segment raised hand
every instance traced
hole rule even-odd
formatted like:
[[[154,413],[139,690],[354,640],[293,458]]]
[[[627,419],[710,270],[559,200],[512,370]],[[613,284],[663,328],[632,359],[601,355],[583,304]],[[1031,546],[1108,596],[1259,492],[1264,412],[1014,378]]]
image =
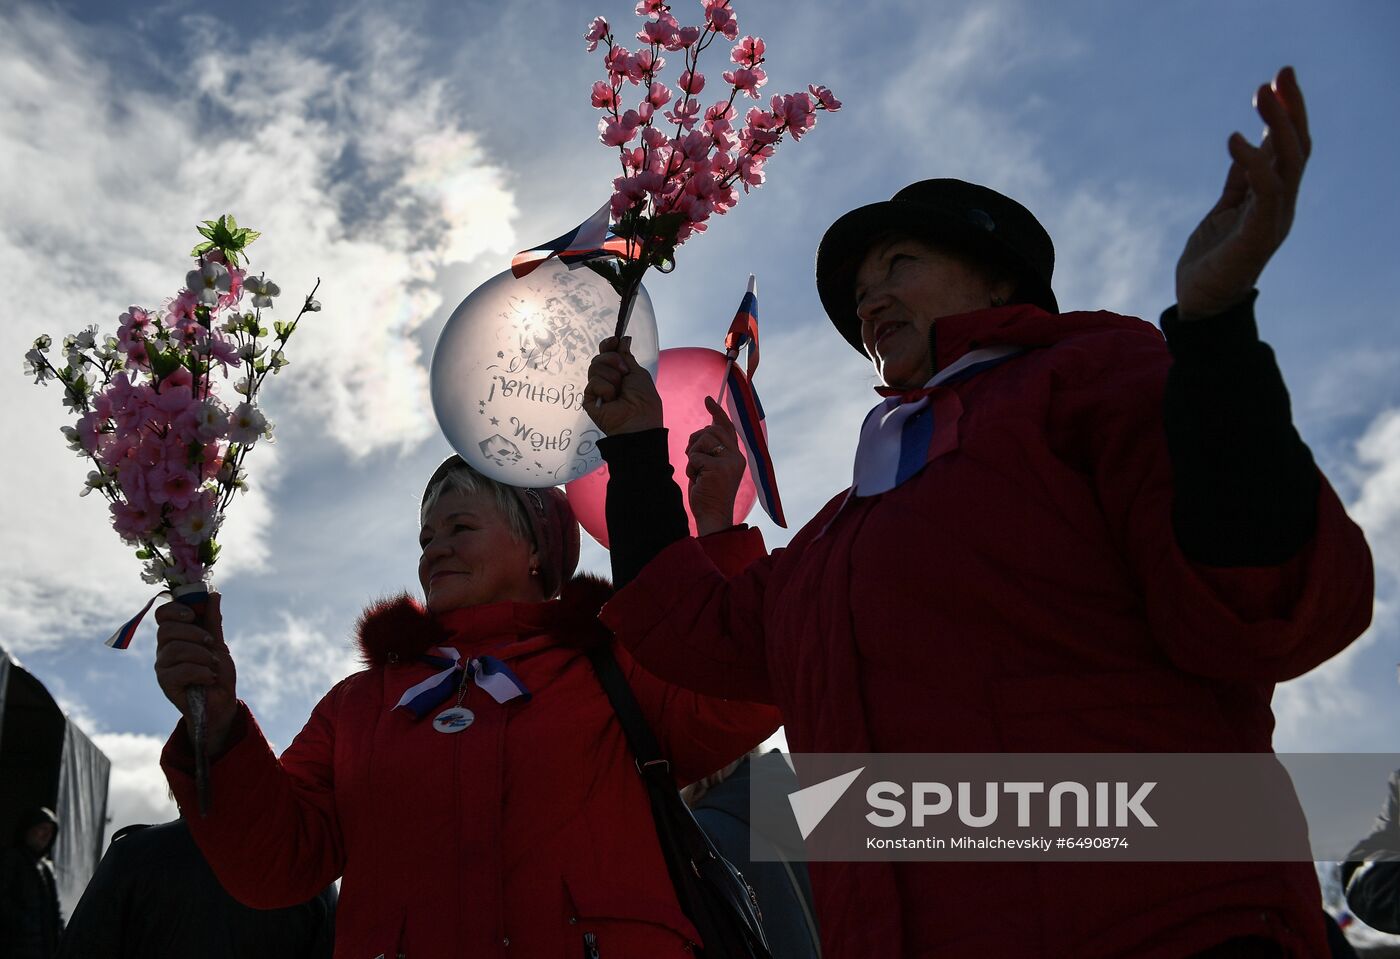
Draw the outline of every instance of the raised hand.
[[[636,360],[630,351],[631,337],[610,337],[599,343],[599,353],[590,364],[588,381],[584,393],[584,410],[603,433],[610,436],[662,427],[663,406],[650,374]]]
[[[206,692],[207,728],[207,752],[211,757],[221,752],[237,710],[236,669],[223,637],[219,593],[211,593],[203,624],[198,624],[194,612],[183,603],[173,601],[156,608],[155,618],[158,625],[155,673],[162,692],[187,718],[186,687],[203,686]]]
[[[1272,83],[1261,86],[1255,95],[1255,106],[1267,127],[1259,146],[1254,146],[1239,132],[1232,133],[1227,144],[1232,161],[1220,199],[1189,238],[1176,268],[1177,308],[1181,319],[1199,319],[1219,314],[1241,302],[1255,286],[1267,262],[1284,241],[1292,225],[1300,182],[1311,148],[1305,104],[1292,67],[1282,68]]]
[[[740,450],[736,431],[725,411],[712,397],[706,397],[706,408],[712,418],[712,424],[695,432],[690,436],[686,450],[688,460],[686,471],[689,482],[687,494],[691,512],[696,521],[697,533],[702,536],[731,527],[734,523],[734,504],[746,466],[746,459]]]

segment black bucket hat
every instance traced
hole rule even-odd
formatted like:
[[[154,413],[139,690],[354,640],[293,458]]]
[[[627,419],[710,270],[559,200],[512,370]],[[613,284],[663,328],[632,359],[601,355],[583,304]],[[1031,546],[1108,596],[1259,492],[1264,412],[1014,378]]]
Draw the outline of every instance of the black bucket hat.
[[[820,299],[833,324],[847,341],[864,355],[853,290],[855,273],[872,242],[887,233],[905,233],[967,255],[972,259],[1008,268],[1018,282],[1015,300],[1032,303],[1054,314],[1060,311],[1050,283],[1055,259],[1052,239],[1032,213],[1018,202],[987,187],[952,178],[921,180],[902,189],[889,200],[860,207],[843,215],[825,232],[816,255],[816,280]]]

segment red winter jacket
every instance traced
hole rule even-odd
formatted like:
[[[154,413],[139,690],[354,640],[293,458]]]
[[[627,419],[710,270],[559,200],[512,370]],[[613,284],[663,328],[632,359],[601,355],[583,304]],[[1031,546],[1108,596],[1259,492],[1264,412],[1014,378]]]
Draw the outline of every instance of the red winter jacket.
[[[407,596],[371,607],[361,620],[359,642],[369,668],[345,679],[327,694],[279,761],[244,706],[245,733],[211,767],[213,807],[208,818],[195,813],[192,757],[183,728],[165,746],[162,764],[198,843],[227,890],[251,907],[272,908],[304,901],[343,874],[336,924],[336,959],[486,957],[525,959],[583,956],[585,934],[594,934],[600,956],[685,956],[698,935],[679,907],[655,835],[648,799],[624,735],[584,653],[592,643],[611,641],[595,617],[609,590],[598,581],[579,577],[558,601],[536,604],[502,603],[459,609],[434,620]],[[699,779],[751,748],[777,728],[776,710],[766,706],[707,698],[659,681],[616,646],[618,660],[681,783]],[[504,660],[533,695],[499,704],[472,684],[463,703],[475,713],[475,723],[453,735],[434,731],[431,712],[421,721],[394,707],[405,690],[438,671],[415,657],[438,645],[454,646],[464,657],[489,654]]]
[[[939,369],[973,348],[1015,343],[1029,351],[946,390],[956,397],[950,449],[897,489],[846,503],[841,493],[783,548],[765,556],[756,531],[725,532],[706,539],[747,540],[758,561],[732,580],[717,572],[694,538],[673,543],[607,605],[602,618],[650,670],[706,693],[776,703],[793,752],[1238,752],[1271,750],[1273,684],[1315,668],[1364,630],[1371,614],[1372,568],[1364,539],[1324,480],[1312,543],[1285,566],[1266,568],[1201,568],[1184,559],[1173,536],[1171,475],[1161,413],[1170,354],[1156,329],[1139,320],[1103,313],[1050,314],[1020,305],[939,319],[937,342]],[[1263,936],[1284,943],[1297,955],[1325,955],[1318,890],[1311,863],[811,863],[825,959],[872,956],[1179,957],[1236,936]]]

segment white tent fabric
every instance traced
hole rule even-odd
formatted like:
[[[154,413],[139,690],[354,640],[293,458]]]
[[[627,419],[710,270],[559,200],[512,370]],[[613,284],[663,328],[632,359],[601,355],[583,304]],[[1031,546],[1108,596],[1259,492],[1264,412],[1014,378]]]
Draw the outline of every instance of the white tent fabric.
[[[66,717],[43,685],[0,646],[0,844],[10,843],[18,817],[37,806],[45,806],[55,811],[61,825],[53,856],[60,900],[66,916],[77,903],[101,857],[106,815],[110,762],[79,727]]]

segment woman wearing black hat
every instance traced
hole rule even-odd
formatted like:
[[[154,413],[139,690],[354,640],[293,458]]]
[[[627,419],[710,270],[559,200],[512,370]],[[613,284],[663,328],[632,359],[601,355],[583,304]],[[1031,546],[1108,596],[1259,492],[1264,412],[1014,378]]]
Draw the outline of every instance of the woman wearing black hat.
[[[1363,631],[1371,616],[1372,572],[1368,548],[1293,428],[1285,388],[1252,319],[1255,281],[1287,233],[1309,144],[1303,98],[1288,68],[1256,100],[1268,130],[1260,147],[1231,136],[1232,165],[1221,199],[1188,241],[1177,270],[1178,305],[1162,317],[1167,340],[1146,322],[1108,313],[1060,313],[1050,285],[1054,247],[1033,214],[1001,193],[957,180],[926,180],[840,218],[824,236],[817,257],[817,289],[838,333],[870,356],[887,386],[862,428],[851,489],[837,495],[784,549],[765,556],[756,530],[732,529],[705,538],[747,541],[756,561],[742,575],[728,579],[707,562],[699,542],[678,534],[605,609],[603,619],[650,670],[701,691],[777,703],[794,753],[1065,752],[1249,752],[1270,750],[1272,686],[1322,663]],[[1326,955],[1311,864],[1007,863],[811,863],[824,956],[1247,956]],[[667,478],[649,381],[627,354],[607,351],[594,362],[590,390],[611,471],[609,526],[615,554],[647,555],[666,534],[627,529],[640,498]],[[720,419],[690,443],[691,496],[720,526],[736,469],[733,433]]]
[[[573,576],[579,550],[579,529],[562,490],[514,488],[493,482],[453,456],[432,476],[422,500],[419,569],[424,605],[405,595],[373,605],[359,620],[359,649],[367,667],[332,688],[280,760],[274,756],[247,706],[237,700],[233,659],[224,640],[217,596],[202,626],[179,603],[160,606],[156,673],[164,693],[183,712],[188,685],[207,687],[212,803],[208,816],[196,813],[192,752],[184,729],[175,729],[161,761],[192,833],[225,889],[254,909],[300,903],[343,875],[336,920],[336,957],[441,957],[690,956],[698,934],[678,905],[652,822],[647,792],[614,711],[593,670],[587,650],[612,640],[595,615],[611,592],[604,581]],[[680,784],[698,779],[753,747],[776,727],[776,711],[767,706],[717,701],[656,680],[618,647],[615,656]]]

